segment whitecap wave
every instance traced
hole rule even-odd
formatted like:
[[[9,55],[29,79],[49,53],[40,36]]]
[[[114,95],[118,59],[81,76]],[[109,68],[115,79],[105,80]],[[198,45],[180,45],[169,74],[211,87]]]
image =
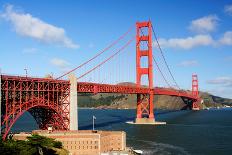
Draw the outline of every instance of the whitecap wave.
[[[141,142],[146,143],[146,149],[142,149],[144,155],[172,155],[172,154],[179,155],[190,155],[184,148],[177,146],[176,146],[169,144],[159,143],[151,141],[138,140],[138,142]]]

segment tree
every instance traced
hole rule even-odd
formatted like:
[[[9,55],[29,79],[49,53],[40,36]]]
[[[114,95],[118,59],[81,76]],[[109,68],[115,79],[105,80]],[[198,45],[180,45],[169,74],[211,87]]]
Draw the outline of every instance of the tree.
[[[52,148],[52,147],[61,148],[62,148],[62,143],[54,140],[55,139],[44,137],[46,136],[41,136],[37,134],[32,134],[32,136],[27,137],[28,141],[27,143],[36,148],[38,153],[41,155],[46,154],[55,154],[55,152]]]
[[[3,155],[11,155],[15,154],[20,155],[54,155],[57,153],[55,149],[54,148],[62,149],[62,143],[51,138],[44,137],[37,134],[33,134],[32,136],[27,137],[27,140],[25,141],[19,140],[9,139],[5,141],[0,140],[0,154]]]

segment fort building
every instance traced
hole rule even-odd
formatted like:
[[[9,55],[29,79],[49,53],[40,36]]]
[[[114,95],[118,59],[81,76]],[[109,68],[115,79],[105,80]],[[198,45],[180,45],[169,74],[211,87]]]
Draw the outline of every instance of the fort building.
[[[35,130],[31,132],[33,133],[28,133],[22,132],[18,134],[14,134],[13,138],[19,140],[26,140],[26,137],[31,135],[32,134],[37,134],[51,138],[52,138],[59,141],[63,143],[63,148],[69,151],[71,155],[97,155],[106,154],[110,152],[116,151],[120,152],[121,151],[125,151],[126,149],[126,133],[123,131],[99,131],[87,130],[65,131],[57,131],[39,130]]]

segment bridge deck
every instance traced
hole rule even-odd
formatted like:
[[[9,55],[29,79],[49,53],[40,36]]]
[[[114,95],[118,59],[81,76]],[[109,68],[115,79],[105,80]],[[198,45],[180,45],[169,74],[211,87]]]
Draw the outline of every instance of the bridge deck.
[[[155,94],[162,95],[166,95],[183,97],[195,100],[198,100],[193,96],[192,96],[191,92],[166,88],[155,87],[154,89],[150,89],[145,87],[138,87],[131,85],[120,85],[102,84],[96,83],[82,82],[78,82],[77,87],[78,94],[79,93],[112,93],[131,94],[146,94],[150,92],[151,90]],[[64,84],[65,83],[69,83],[69,81],[65,80],[56,80],[49,78],[36,78],[28,77],[16,76],[2,75],[2,81],[16,81],[34,83],[32,82],[53,83],[60,83]],[[8,90],[13,89],[15,88],[8,88]],[[34,91],[32,90],[26,90],[29,91]]]

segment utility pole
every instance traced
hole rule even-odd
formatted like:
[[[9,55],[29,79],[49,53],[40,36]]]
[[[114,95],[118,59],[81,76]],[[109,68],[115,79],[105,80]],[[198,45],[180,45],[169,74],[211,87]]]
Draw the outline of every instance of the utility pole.
[[[93,123],[93,132],[95,130],[94,126],[95,124],[95,120],[96,118],[93,114],[93,119],[92,117]]]
[[[24,68],[24,69],[26,73],[26,79],[27,77],[27,68]]]
[[[26,73],[26,79],[27,77],[28,71],[27,73],[28,69],[26,68],[24,69]]]

